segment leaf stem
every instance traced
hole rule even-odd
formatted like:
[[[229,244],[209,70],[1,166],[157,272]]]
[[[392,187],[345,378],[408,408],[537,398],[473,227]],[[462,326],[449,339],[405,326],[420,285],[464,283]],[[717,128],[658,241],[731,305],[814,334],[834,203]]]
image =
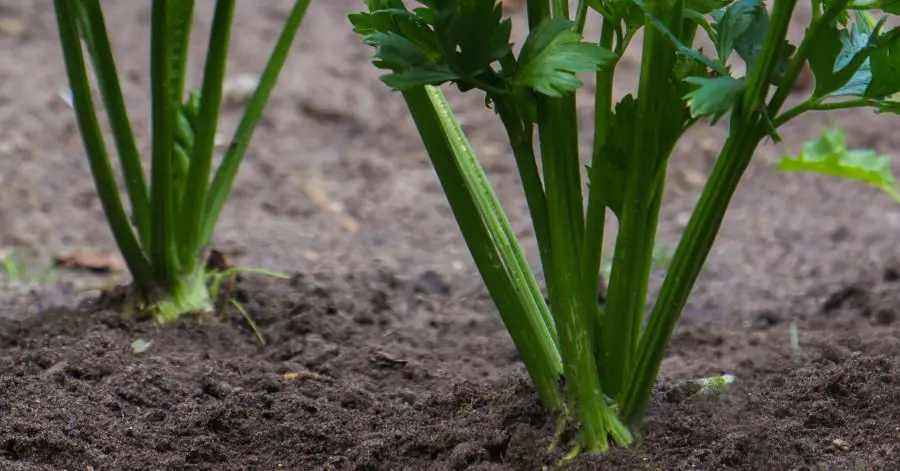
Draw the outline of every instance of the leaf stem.
[[[151,229],[150,224],[150,205],[146,178],[141,164],[141,160],[126,108],[108,35],[102,10],[98,0],[84,0],[77,2],[78,16],[89,55],[94,65],[99,90],[107,111],[109,124],[112,131],[123,173],[125,186],[129,196],[134,222],[144,249],[149,249]]]
[[[576,10],[575,29],[578,33],[583,35],[586,22],[587,15],[589,8],[586,0],[579,0],[577,6]],[[606,49],[612,49],[611,46]]]
[[[96,187],[112,233],[138,288],[147,289],[153,286],[153,277],[150,263],[142,251],[139,243],[131,227],[119,195],[115,177],[111,166],[93,102],[78,31],[77,14],[74,8],[74,3],[68,0],[54,0],[54,4],[66,70],[73,95],[74,109]]]
[[[569,4],[569,0],[551,0],[551,17],[558,19],[570,19]]]
[[[234,182],[239,167],[249,146],[250,141],[289,53],[292,44],[311,0],[296,0],[293,8],[289,14],[273,51],[262,74],[258,85],[249,102],[235,133],[212,182],[206,202],[206,215],[204,222],[202,245],[208,244],[211,240],[213,232],[226,199]]]
[[[522,280],[513,279],[510,265],[506,264],[498,242],[509,239],[495,226],[488,225],[488,217],[506,217],[501,214],[488,214],[493,210],[479,202],[479,191],[484,198],[495,198],[481,170],[475,165],[464,138],[448,134],[446,125],[459,126],[450,122],[453,118],[439,90],[433,87],[420,87],[402,92],[407,104],[463,236],[489,292],[494,301],[532,379],[543,405],[554,412],[563,412],[565,408],[558,381],[562,368],[554,343],[539,314],[534,308],[533,300],[518,289]],[[481,177],[477,179],[467,172],[480,172]]]
[[[824,14],[814,19],[812,24],[790,62],[782,82],[769,102],[768,111],[769,116],[776,116],[789,96],[807,60],[810,50],[817,41],[822,29],[831,27],[833,22],[841,12],[845,10],[851,0],[836,0],[833,4],[826,9]],[[774,58],[770,66],[774,67]],[[782,2],[776,2],[776,7]]]
[[[764,135],[769,124],[764,110],[756,105],[765,99],[778,55],[786,35],[796,0],[776,0],[771,22],[764,38],[762,52],[753,71],[742,103],[749,106],[738,105],[733,112],[730,133],[673,257],[672,262],[637,349],[637,360],[622,401],[622,416],[627,423],[634,423],[642,417],[649,401],[654,384],[673,329],[686,303],[695,282],[709,254],[730,202],[759,142]]]
[[[152,4],[151,17],[151,68],[150,75],[152,103],[152,168],[151,191],[152,217],[152,237],[150,251],[150,257],[156,281],[164,287],[168,293],[175,295],[178,273],[178,257],[174,234],[174,194],[172,190],[175,107],[175,96],[172,89],[174,82],[172,78],[173,66],[172,36],[169,30],[169,16],[170,0],[154,0]]]
[[[669,98],[677,80],[674,75],[675,48],[670,39],[651,23],[651,16],[660,19],[676,37],[680,35],[683,5],[681,1],[673,3],[663,0],[651,0],[646,2],[647,15],[635,123],[634,145],[626,174],[625,193],[609,285],[609,292],[602,332],[601,350],[602,382],[606,395],[617,398],[623,391],[634,368],[635,356],[643,317],[647,279],[644,275],[648,258],[652,258],[652,245],[649,250],[647,238],[653,222],[654,191],[658,186],[656,175],[664,162],[671,138],[664,124],[672,112]]]
[[[524,190],[532,221],[538,246],[541,264],[545,277],[548,281],[552,277],[551,250],[546,197],[538,167],[533,145],[533,132],[531,122],[525,118],[517,105],[509,95],[496,96],[491,95],[495,108],[504,125],[511,144]],[[542,300],[540,304],[544,308],[542,314],[548,327],[551,331],[558,348],[557,330],[551,316]]]
[[[181,250],[180,259],[186,273],[193,274],[197,265],[199,252],[203,242],[204,216],[215,143],[215,136],[219,119],[231,32],[234,15],[235,0],[219,0],[216,4],[209,41],[200,99],[200,108],[196,122],[195,137],[185,189],[180,206],[183,212]]]
[[[622,402],[622,416],[626,423],[636,423],[643,415],[650,397],[669,338],[711,248],[730,201],[762,135],[761,127],[757,122],[732,135],[728,138],[673,257],[671,264],[641,340],[632,378]]]
[[[604,200],[604,192],[600,187],[599,178],[592,178],[588,180],[591,186],[588,197],[582,270],[582,281],[586,300],[598,298],[599,292],[600,278],[607,206]],[[617,60],[596,73],[594,138],[590,173],[594,175],[599,172],[608,138],[612,115],[614,79]],[[611,20],[604,18],[601,28],[600,45],[608,49],[612,48],[615,31]],[[598,325],[599,319],[592,317],[593,321],[590,325],[590,330],[594,336],[599,334]],[[592,343],[596,346],[596,339]]]
[[[804,113],[811,111],[823,111],[845,109],[874,106],[877,104],[869,99],[862,98],[843,101],[826,103],[821,103],[816,100],[807,100],[791,108],[773,120],[773,125],[776,129]]]

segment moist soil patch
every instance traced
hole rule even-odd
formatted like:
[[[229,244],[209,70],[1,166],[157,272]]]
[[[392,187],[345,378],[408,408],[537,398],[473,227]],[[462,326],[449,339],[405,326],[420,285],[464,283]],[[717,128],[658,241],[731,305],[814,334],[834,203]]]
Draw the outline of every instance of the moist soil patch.
[[[548,454],[554,424],[539,406],[489,298],[479,291],[461,300],[440,274],[431,271],[408,281],[385,269],[343,275],[297,274],[288,282],[244,281],[236,294],[263,333],[266,344],[261,345],[243,318],[233,312],[228,319],[187,319],[162,327],[122,315],[120,301],[108,294],[77,307],[0,319],[0,469],[33,470],[259,469],[408,470],[440,469],[529,470],[555,467],[563,449]],[[737,329],[689,315],[675,334],[646,423],[635,446],[600,456],[581,456],[563,469],[897,469],[900,458],[900,342],[895,318],[900,304],[900,284],[889,268],[880,277],[835,289],[817,311],[797,321],[801,349],[791,349],[788,325],[774,312],[761,313],[750,328]],[[719,397],[697,395],[689,380],[727,372],[738,379]]]

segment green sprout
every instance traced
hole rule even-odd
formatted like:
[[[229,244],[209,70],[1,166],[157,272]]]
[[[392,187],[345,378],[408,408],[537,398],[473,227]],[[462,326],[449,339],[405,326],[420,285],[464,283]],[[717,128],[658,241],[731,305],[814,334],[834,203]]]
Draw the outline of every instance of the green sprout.
[[[367,0],[367,10],[349,15],[354,29],[374,51],[374,65],[384,71],[383,83],[402,94],[466,243],[545,408],[579,430],[569,454],[606,451],[611,443],[628,446],[645,413],[671,334],[714,243],[730,201],[759,144],[768,136],[778,142],[777,128],[805,112],[869,106],[888,113],[900,108],[890,97],[900,91],[900,29],[884,30],[884,20],[874,21],[869,8],[891,9],[894,2],[811,1],[813,14],[801,44],[794,46],[786,38],[798,0],[580,0],[573,12],[569,0],[526,0],[528,35],[519,48],[511,43],[512,23],[496,0],[422,0],[411,10],[400,0]],[[549,299],[548,303],[475,154],[439,86],[448,84],[482,94],[505,128],[525,192]],[[648,285],[654,262],[654,248],[670,156],[687,129],[705,119],[712,124],[727,120],[728,135],[669,265],[663,284],[645,322]],[[583,174],[575,93],[583,73],[595,73],[593,144],[587,172]],[[631,46],[642,48],[638,90],[614,102],[613,93],[617,64]],[[605,307],[597,304],[607,210],[619,220]],[[809,64],[817,80],[813,96],[787,111],[782,111],[800,73]],[[599,15],[603,23],[597,39],[583,37],[588,15]],[[714,46],[711,55],[693,46],[699,33],[706,35]],[[745,76],[734,75],[730,64],[739,59],[747,65]],[[712,392],[720,386],[714,381],[706,386]],[[644,40],[632,42],[642,28]]]
[[[806,172],[839,177],[848,180],[862,182],[881,190],[900,204],[900,190],[891,170],[891,157],[883,156],[872,150],[851,150],[846,147],[844,133],[838,130],[830,129],[823,132],[818,139],[806,143],[796,157],[785,155],[777,164],[780,172]]]
[[[151,176],[148,184],[129,119],[100,0],[54,0],[54,8],[75,112],[94,179],[109,226],[132,276],[134,307],[161,322],[173,321],[183,314],[210,312],[213,306],[205,275],[204,255],[211,242],[213,231],[255,129],[279,75],[310,0],[296,0],[218,169],[211,175],[235,5],[235,0],[218,0],[215,4],[201,88],[185,94],[185,85],[195,1],[191,0],[152,0],[150,78],[152,101],[152,125]],[[130,219],[122,202],[94,105],[84,57],[84,49],[91,62],[118,153],[131,212]]]
[[[25,283],[31,285],[39,285],[48,283],[53,279],[56,274],[52,264],[44,266],[37,272],[32,272],[32,267],[36,254],[30,253],[23,253],[15,251],[8,251],[10,252],[0,254],[0,272],[7,281],[18,283]]]

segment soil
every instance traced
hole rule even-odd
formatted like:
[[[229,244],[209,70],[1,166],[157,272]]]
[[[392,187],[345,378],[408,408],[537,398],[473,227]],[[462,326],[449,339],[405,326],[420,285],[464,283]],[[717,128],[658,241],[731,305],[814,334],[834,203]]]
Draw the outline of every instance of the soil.
[[[554,426],[541,409],[493,305],[482,287],[401,99],[376,81],[378,73],[346,23],[345,14],[361,7],[357,0],[314,2],[234,189],[216,234],[216,245],[235,263],[289,272],[290,281],[246,276],[235,292],[264,337],[263,346],[236,310],[228,319],[185,319],[164,328],[123,315],[118,290],[97,290],[128,278],[58,269],[33,277],[57,255],[84,251],[102,255],[115,250],[96,197],[73,117],[59,93],[65,86],[51,1],[0,1],[0,62],[16,65],[0,70],[0,251],[27,254],[20,279],[5,277],[0,292],[0,470],[242,469],[413,469],[532,470],[555,467],[564,448],[548,452]],[[672,342],[648,416],[633,447],[575,459],[563,469],[855,469],[900,469],[900,207],[872,188],[817,176],[777,174],[770,162],[830,125],[846,129],[850,144],[889,153],[899,147],[898,118],[862,111],[805,116],[783,129],[784,145],[762,145],[740,188]],[[450,96],[532,260],[535,254],[515,165],[498,123],[477,95]],[[686,136],[673,158],[659,238],[660,247],[674,247],[722,142],[723,130],[699,125]],[[149,6],[138,2],[105,2],[134,124],[147,149],[146,65]],[[291,0],[239,2],[230,76],[258,73]],[[694,394],[693,380],[728,373],[736,381],[717,398]],[[198,1],[197,54],[201,54],[212,1]],[[621,94],[627,92],[640,62],[633,56],[624,60]],[[241,107],[228,106],[222,132],[234,129]],[[790,329],[795,326],[799,345],[792,346]],[[795,37],[807,16],[800,12]]]

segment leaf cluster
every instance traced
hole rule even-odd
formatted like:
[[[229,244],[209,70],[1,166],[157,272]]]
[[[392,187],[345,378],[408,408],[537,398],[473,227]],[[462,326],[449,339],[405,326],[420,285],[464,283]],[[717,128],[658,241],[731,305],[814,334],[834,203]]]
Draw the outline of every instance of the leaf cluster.
[[[476,88],[492,93],[506,94],[529,90],[553,97],[559,97],[571,92],[582,85],[576,74],[595,71],[615,60],[617,56],[607,49],[583,40],[570,20],[547,19],[529,33],[517,55],[513,50],[510,18],[503,19],[501,3],[491,0],[420,0],[421,7],[409,11],[401,0],[370,0],[368,6],[370,11],[349,15],[355,31],[363,36],[363,42],[376,48],[373,61],[377,67],[391,71],[381,78],[391,88],[402,91],[425,85],[455,84],[463,91]]]
[[[779,86],[793,60],[806,61],[815,78],[816,85],[808,107],[813,110],[829,99],[848,97],[862,98],[877,110],[896,113],[900,106],[892,97],[900,91],[900,28],[883,31],[887,17],[875,22],[869,10],[880,10],[890,13],[900,9],[898,2],[885,0],[876,2],[857,2],[847,5],[853,11],[841,9],[834,22],[808,31],[806,40],[811,44],[804,58],[796,58],[797,47],[785,40],[781,46],[772,83]],[[691,0],[686,3],[685,18],[702,28],[714,44],[716,56],[710,57],[681,43],[661,22],[651,16],[650,23],[661,30],[673,41],[679,54],[687,61],[701,66],[683,79],[694,87],[685,95],[694,118],[708,117],[714,123],[733,110],[747,85],[747,78],[756,65],[769,24],[769,15],[764,0]],[[729,61],[735,53],[746,64],[747,76],[737,77],[733,75]],[[841,8],[830,2],[814,2],[814,17],[820,17],[830,8]]]

